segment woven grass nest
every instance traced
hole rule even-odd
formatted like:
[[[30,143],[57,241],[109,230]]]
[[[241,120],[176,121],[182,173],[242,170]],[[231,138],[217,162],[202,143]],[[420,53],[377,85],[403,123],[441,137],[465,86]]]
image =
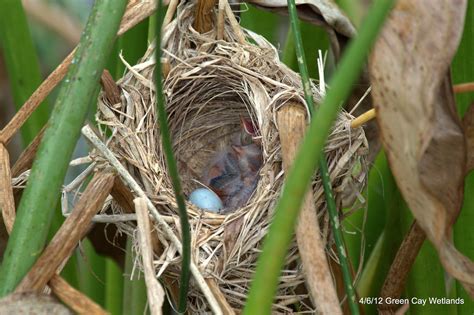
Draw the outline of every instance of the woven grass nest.
[[[279,61],[277,50],[261,36],[239,27],[226,20],[224,40],[216,40],[216,33],[199,34],[192,28],[194,3],[186,3],[178,7],[177,18],[166,27],[163,34],[163,55],[168,61],[171,69],[164,82],[166,105],[174,149],[185,194],[200,186],[198,180],[213,154],[228,141],[231,134],[240,128],[240,116],[249,117],[259,129],[264,161],[257,187],[247,205],[227,215],[206,212],[187,202],[192,237],[192,258],[205,277],[214,279],[230,306],[235,309],[242,309],[249,289],[262,241],[268,229],[277,200],[281,193],[284,177],[276,117],[277,110],[291,100],[305,104],[299,76]],[[154,45],[152,44],[142,59],[134,66],[127,65],[127,73],[118,82],[121,92],[121,103],[111,105],[103,93],[99,98],[97,120],[105,138],[105,129],[109,130],[108,146],[142,187],[178,236],[180,230],[178,212],[161,145],[160,130],[157,120],[154,80]],[[361,189],[364,176],[359,172],[356,177],[353,170],[365,164],[366,141],[362,128],[350,129],[350,114],[341,111],[332,130],[325,149],[336,198],[342,199],[356,187]],[[317,308],[310,303],[303,285],[305,279],[299,261],[298,249],[294,241],[289,251],[274,304],[274,312],[293,313],[292,305],[299,302],[298,311],[313,311]],[[178,281],[180,271],[180,257],[157,225],[156,232],[164,250],[154,256],[157,275]],[[313,191],[322,228],[327,240],[328,223],[322,187],[317,176],[313,183]],[[191,280],[188,309],[192,314],[210,311],[201,292]],[[121,230],[133,231],[135,223],[118,223]],[[315,102],[321,101],[317,88],[313,86]],[[247,39],[242,43],[242,35]]]

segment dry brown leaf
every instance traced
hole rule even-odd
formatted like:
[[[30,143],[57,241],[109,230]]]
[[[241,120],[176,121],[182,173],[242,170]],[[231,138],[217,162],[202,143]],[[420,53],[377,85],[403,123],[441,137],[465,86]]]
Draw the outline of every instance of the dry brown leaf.
[[[296,5],[299,18],[307,22],[323,27],[327,31],[331,43],[332,51],[337,61],[338,60],[345,45],[350,37],[351,39],[356,33],[356,31],[349,19],[339,8],[335,2],[331,0],[295,0]],[[288,15],[287,0],[248,0],[247,2],[276,13],[283,15]]]
[[[466,149],[463,132],[454,107],[454,98],[449,75],[449,66],[460,40],[462,34],[466,4],[465,0],[448,0],[433,2],[429,0],[399,0],[392,12],[373,51],[369,63],[374,101],[383,144],[399,188],[418,222],[437,249],[443,266],[452,275],[462,281],[468,291],[474,296],[474,264],[455,249],[450,239],[452,226],[461,208],[466,162]]]
[[[347,37],[351,37],[355,35],[355,29],[354,27],[346,15],[342,12],[334,1],[328,0],[296,0],[295,2],[297,6],[299,17],[308,22],[319,25],[325,24],[331,27],[341,34]],[[288,14],[287,1],[285,0],[250,0],[246,2],[266,8],[275,8],[276,11],[281,14]]]

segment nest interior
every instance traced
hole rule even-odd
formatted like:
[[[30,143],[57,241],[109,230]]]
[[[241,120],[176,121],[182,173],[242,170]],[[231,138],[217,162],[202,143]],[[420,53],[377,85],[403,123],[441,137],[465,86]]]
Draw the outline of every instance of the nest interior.
[[[214,280],[230,306],[236,309],[243,308],[259,253],[259,249],[272,217],[272,212],[282,189],[284,174],[282,169],[281,152],[275,115],[279,108],[290,102],[305,104],[299,76],[280,62],[277,50],[262,37],[244,29],[237,29],[227,19],[224,28],[224,40],[216,40],[215,30],[205,34],[198,34],[192,27],[194,4],[189,2],[178,7],[177,17],[164,30],[162,48],[163,56],[172,68],[163,83],[171,135],[185,194],[199,186],[199,178],[215,152],[228,143],[231,134],[240,128],[240,116],[250,117],[258,128],[264,159],[257,188],[246,205],[227,215],[221,215],[203,211],[192,204],[187,203],[192,236],[192,256],[204,276]],[[112,150],[142,187],[178,235],[180,230],[177,208],[161,145],[160,130],[157,120],[154,77],[155,61],[154,54],[155,48],[152,44],[140,62],[132,67],[126,63],[127,72],[118,83],[121,90],[121,102],[113,105],[102,93],[99,99],[97,121]],[[358,193],[364,184],[365,174],[365,158],[367,143],[362,128],[350,129],[350,114],[341,111],[334,125],[325,148],[330,174],[337,199],[342,201]],[[314,311],[317,306],[311,304],[304,286],[304,276],[300,264],[296,242],[292,242],[274,303],[275,312],[292,312],[296,303],[300,311]],[[180,273],[180,259],[176,249],[157,226],[156,232],[164,250],[156,253],[155,260],[157,276],[165,275],[167,279],[178,280]],[[328,229],[322,187],[316,175],[313,184],[313,192],[325,236]],[[197,287],[191,282],[189,308],[193,313],[209,311],[205,298]],[[119,227],[126,231],[134,231],[134,223],[118,223]],[[313,84],[313,93],[316,103],[321,100],[318,90]],[[238,32],[243,32],[247,42],[239,41]]]

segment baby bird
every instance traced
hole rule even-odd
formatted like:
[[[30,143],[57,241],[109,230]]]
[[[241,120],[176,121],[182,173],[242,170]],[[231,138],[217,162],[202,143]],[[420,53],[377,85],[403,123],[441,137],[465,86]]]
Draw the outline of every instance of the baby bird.
[[[263,162],[261,147],[252,137],[256,135],[256,129],[252,122],[241,117],[242,131],[238,132],[231,137],[231,144],[213,158],[208,168],[203,177],[203,182],[219,196],[223,202],[224,206],[222,213],[227,213],[245,205],[255,189],[257,185],[259,177],[258,173]]]

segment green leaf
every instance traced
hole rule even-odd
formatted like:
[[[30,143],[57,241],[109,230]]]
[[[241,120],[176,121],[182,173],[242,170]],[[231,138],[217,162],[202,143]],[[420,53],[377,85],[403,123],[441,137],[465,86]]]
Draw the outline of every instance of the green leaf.
[[[105,261],[106,277],[105,282],[105,305],[107,310],[113,315],[117,315],[122,314],[122,307],[121,298],[122,300],[124,282],[122,269],[116,264],[116,262],[109,258],[106,258]]]
[[[42,81],[40,73],[40,69],[36,52],[34,47],[21,1],[15,0],[4,0],[0,2],[0,45],[3,51],[6,66],[12,91],[13,100],[17,110],[21,107],[36,89]],[[28,145],[48,120],[49,110],[47,103],[43,102],[21,129],[23,144]]]
[[[179,293],[178,312],[182,313],[186,311],[187,299],[190,275],[191,249],[191,242],[190,227],[185,203],[184,194],[182,190],[176,160],[174,156],[168,122],[168,117],[165,107],[165,103],[162,86],[161,49],[156,49],[156,60],[157,60],[155,72],[156,80],[157,100],[158,118],[163,148],[169,174],[172,183],[173,189],[178,207],[181,229],[182,253],[181,271]],[[156,47],[161,47],[161,32],[164,10],[162,4],[162,0],[158,0],[158,7],[156,15],[157,27],[156,31],[157,39]]]
[[[374,167],[370,174],[369,182],[368,211],[368,220],[364,232],[367,238],[366,251],[366,255],[367,259],[359,282],[357,286],[357,291],[360,297],[372,297],[379,296],[382,287],[394,258],[402,241],[401,220],[402,213],[401,211],[405,205],[404,201],[397,187],[390,170],[384,153],[382,152],[378,156]],[[377,314],[376,305],[365,305],[366,314]],[[380,227],[384,228],[380,232]],[[376,220],[384,218],[379,221]]]
[[[88,239],[84,239],[81,243],[81,250],[76,252],[79,280],[79,285],[78,289],[102,307],[105,307],[105,293],[106,269],[105,258],[96,253],[92,244]]]
[[[144,276],[140,271],[136,269],[132,281],[130,278],[132,274],[134,265],[134,258],[132,250],[132,241],[130,237],[127,240],[126,255],[125,260],[124,285],[122,301],[123,305],[123,314],[145,314],[145,311],[147,303],[147,294]]]
[[[98,89],[98,81],[105,65],[109,50],[113,43],[126,4],[126,0],[104,0],[96,2],[67,75],[62,85],[50,120],[43,139],[41,143],[25,190],[17,211],[17,217],[4,256],[3,264],[0,268],[0,297],[12,292],[39,256],[45,244],[47,234],[69,162],[86,116],[88,108]]]

